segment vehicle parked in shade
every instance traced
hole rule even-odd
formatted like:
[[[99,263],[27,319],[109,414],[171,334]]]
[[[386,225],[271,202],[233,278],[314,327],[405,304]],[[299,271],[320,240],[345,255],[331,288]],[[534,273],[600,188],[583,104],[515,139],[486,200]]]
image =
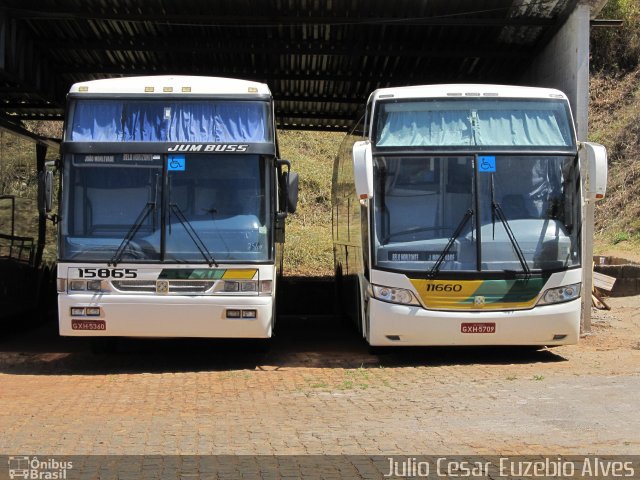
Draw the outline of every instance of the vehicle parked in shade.
[[[378,89],[370,95],[361,124],[344,140],[334,166],[332,199],[335,267],[341,302],[371,346],[428,345],[558,345],[578,342],[581,310],[582,279],[583,269],[591,267],[591,260],[583,258],[581,245],[584,204],[604,197],[607,177],[606,150],[600,145],[577,141],[568,98],[558,90],[526,87],[487,85],[435,85]]]

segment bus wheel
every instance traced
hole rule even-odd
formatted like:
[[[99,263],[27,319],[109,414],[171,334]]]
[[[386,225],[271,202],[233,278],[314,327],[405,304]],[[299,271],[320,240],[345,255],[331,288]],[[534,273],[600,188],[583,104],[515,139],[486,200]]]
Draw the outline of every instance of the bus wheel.
[[[115,353],[117,349],[117,337],[91,337],[91,350],[93,354],[104,354]]]

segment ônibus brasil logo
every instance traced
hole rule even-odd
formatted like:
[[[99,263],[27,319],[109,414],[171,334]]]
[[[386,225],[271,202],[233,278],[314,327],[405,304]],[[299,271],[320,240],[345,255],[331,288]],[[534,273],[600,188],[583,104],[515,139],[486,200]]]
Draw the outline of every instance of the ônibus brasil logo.
[[[69,461],[61,461],[51,458],[44,460],[40,460],[36,457],[22,456],[8,456],[9,476],[10,480],[17,479],[50,480],[63,480],[67,479],[67,471],[73,469],[73,462]]]

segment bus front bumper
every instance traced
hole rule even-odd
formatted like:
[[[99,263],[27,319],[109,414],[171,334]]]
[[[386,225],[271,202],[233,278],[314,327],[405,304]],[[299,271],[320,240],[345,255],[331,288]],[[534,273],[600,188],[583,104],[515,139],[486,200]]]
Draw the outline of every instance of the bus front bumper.
[[[489,345],[561,345],[577,343],[580,329],[580,299],[560,304],[538,306],[530,310],[482,312],[456,311],[440,311],[428,310],[418,307],[393,304],[384,302],[371,298],[369,302],[370,327],[368,337],[371,346],[420,346]]]
[[[272,336],[273,316],[273,297],[267,296],[172,296],[119,295],[59,294],[59,331],[61,336],[113,336],[136,337],[192,337],[215,338],[268,338]],[[77,315],[77,309],[99,308],[99,315]],[[238,313],[238,318],[229,318]]]

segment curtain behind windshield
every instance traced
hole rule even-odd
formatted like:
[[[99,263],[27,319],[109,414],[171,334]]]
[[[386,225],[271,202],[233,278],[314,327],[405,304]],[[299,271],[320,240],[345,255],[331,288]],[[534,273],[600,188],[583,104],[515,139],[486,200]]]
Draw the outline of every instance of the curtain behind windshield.
[[[99,142],[144,141],[242,142],[268,142],[270,137],[268,117],[268,102],[232,101],[217,102],[207,101],[143,101],[99,100],[78,100],[74,104],[70,137],[70,141],[95,141]]]
[[[448,101],[433,101],[405,102],[381,104],[377,134],[377,147],[406,146],[542,146],[569,147],[573,145],[573,138],[565,101],[542,101],[450,100]]]

